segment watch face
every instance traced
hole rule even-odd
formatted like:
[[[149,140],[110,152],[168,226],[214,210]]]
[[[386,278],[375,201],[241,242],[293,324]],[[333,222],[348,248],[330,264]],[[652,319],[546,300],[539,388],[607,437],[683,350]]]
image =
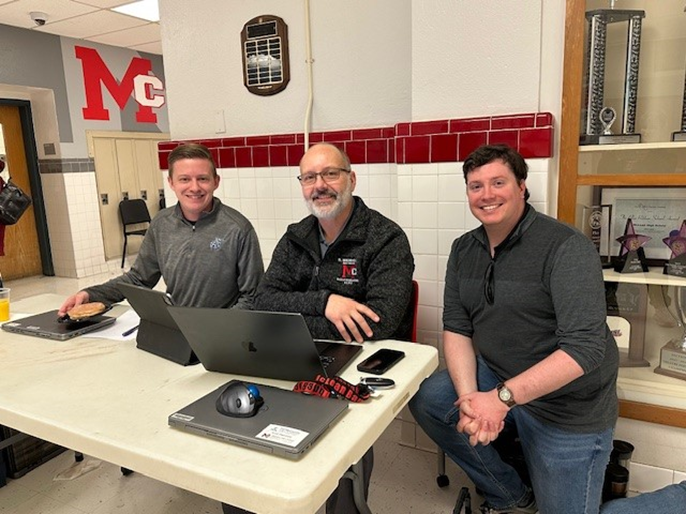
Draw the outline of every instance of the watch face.
[[[511,399],[512,396],[510,391],[505,388],[503,388],[499,390],[499,397],[502,401],[507,402]]]

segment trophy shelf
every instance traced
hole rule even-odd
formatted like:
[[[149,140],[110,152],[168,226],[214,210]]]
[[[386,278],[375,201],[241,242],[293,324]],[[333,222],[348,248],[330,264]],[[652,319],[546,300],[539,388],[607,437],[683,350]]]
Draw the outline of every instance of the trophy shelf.
[[[635,151],[662,150],[669,149],[686,148],[686,141],[682,141],[678,142],[651,142],[643,143],[621,144],[593,145],[589,145],[579,146],[579,153],[600,152],[623,151]]]
[[[610,269],[603,269],[604,281],[609,282],[630,283],[634,284],[657,285],[686,287],[686,278],[662,274],[662,268],[650,268],[648,272],[642,273],[620,273]]]

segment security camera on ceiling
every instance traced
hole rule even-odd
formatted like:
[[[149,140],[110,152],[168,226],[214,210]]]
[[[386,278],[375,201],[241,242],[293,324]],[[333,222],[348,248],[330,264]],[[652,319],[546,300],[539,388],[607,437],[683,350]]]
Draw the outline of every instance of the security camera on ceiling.
[[[42,12],[38,12],[34,11],[35,12],[30,12],[30,16],[31,18],[37,26],[41,26],[45,25],[48,20],[48,16],[46,13]]]

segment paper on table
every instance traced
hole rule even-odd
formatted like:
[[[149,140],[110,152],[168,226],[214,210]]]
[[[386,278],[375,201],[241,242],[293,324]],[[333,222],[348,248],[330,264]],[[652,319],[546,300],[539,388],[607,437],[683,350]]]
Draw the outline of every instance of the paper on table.
[[[138,325],[140,321],[140,317],[138,315],[133,309],[130,309],[118,317],[115,323],[103,329],[87,333],[87,337],[108,339],[121,341],[134,340],[138,331],[134,331],[130,334],[126,336],[121,335],[128,330]]]

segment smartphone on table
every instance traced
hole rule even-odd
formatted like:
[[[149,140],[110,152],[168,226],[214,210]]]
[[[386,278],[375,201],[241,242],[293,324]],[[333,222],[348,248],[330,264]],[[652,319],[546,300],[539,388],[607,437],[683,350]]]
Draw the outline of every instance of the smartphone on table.
[[[357,371],[379,375],[383,374],[395,365],[400,360],[405,356],[404,352],[398,350],[388,349],[380,349],[363,361],[357,365]]]

